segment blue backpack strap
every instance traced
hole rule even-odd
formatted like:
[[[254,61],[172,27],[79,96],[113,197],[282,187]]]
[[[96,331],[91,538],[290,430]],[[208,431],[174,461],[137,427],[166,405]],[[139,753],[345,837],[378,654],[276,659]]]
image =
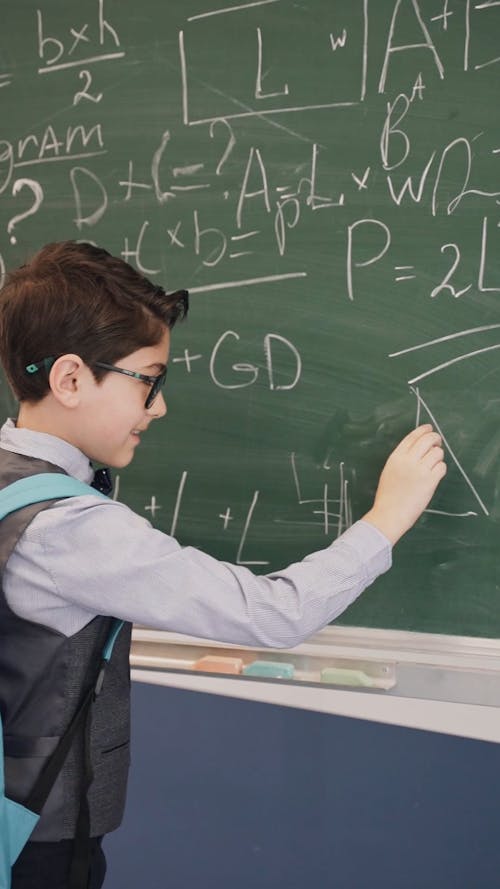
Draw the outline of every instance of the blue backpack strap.
[[[12,512],[25,506],[52,499],[61,499],[67,497],[90,494],[100,497],[106,496],[90,486],[70,476],[60,473],[42,473],[23,478],[7,486],[0,491],[0,520]]]
[[[22,805],[6,797],[5,792],[3,761],[3,731],[0,717],[0,887],[10,887],[10,871],[20,852],[28,840],[40,816]]]
[[[113,649],[115,643],[120,631],[124,625],[124,621],[115,618],[112,623],[105,646],[103,650],[102,657],[105,662],[109,662]]]

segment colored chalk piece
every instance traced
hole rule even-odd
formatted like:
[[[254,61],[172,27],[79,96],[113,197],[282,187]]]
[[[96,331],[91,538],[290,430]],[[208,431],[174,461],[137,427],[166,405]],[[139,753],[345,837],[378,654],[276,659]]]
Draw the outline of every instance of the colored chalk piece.
[[[208,655],[201,658],[193,665],[193,669],[199,671],[229,674],[237,674],[241,673],[243,666],[243,662],[240,658],[223,656]]]
[[[326,667],[321,672],[321,682],[342,685],[365,687],[373,687],[376,683],[373,678],[361,670],[337,667]]]
[[[291,679],[294,675],[294,666],[288,663],[268,661],[261,661],[257,660],[248,665],[243,668],[243,674],[249,676],[283,679]]]

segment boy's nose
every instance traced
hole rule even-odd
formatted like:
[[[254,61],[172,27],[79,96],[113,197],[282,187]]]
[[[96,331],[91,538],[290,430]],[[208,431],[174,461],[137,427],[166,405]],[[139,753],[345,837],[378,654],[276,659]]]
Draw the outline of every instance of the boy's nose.
[[[164,416],[167,412],[167,406],[165,398],[162,392],[160,391],[154,400],[153,404],[146,411],[154,418],[160,418]]]

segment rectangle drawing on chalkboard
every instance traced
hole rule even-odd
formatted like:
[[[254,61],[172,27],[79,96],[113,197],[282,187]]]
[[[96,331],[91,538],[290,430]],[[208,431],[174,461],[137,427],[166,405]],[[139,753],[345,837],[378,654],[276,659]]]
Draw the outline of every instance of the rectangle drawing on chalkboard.
[[[333,108],[350,107],[364,100],[366,88],[368,13],[367,0],[354,3],[341,0],[335,7],[335,15],[328,10],[321,10],[313,18],[305,8],[290,11],[285,35],[282,17],[271,8],[266,10],[254,9],[258,4],[245,4],[190,17],[184,30],[178,34],[183,96],[183,118],[186,125],[192,126],[220,119],[231,119]],[[229,20],[224,17],[224,29],[235,27],[234,38],[225,42],[225,64],[221,67],[211,55],[221,29],[218,12],[242,12]],[[301,53],[297,54],[295,41],[290,40],[290,27],[301,41]],[[323,62],[318,64],[318,54]]]

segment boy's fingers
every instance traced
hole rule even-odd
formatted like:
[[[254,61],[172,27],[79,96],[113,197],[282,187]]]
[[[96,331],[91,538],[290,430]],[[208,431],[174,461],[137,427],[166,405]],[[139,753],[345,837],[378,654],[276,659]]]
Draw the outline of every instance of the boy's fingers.
[[[438,432],[428,432],[419,437],[410,450],[417,458],[421,459],[425,457],[434,447],[441,447],[442,439]]]
[[[397,448],[405,449],[409,449],[416,444],[416,443],[423,435],[427,434],[433,430],[432,424],[422,424],[409,432],[401,441]]]
[[[432,471],[437,475],[438,481],[446,475],[447,471],[447,464],[441,461],[434,467]]]
[[[430,469],[430,477],[434,482],[436,487],[442,479],[443,479],[447,472],[447,466],[444,461],[440,460],[433,465]]]
[[[431,469],[444,460],[444,451],[442,447],[438,446],[434,446],[423,456],[422,462]]]

